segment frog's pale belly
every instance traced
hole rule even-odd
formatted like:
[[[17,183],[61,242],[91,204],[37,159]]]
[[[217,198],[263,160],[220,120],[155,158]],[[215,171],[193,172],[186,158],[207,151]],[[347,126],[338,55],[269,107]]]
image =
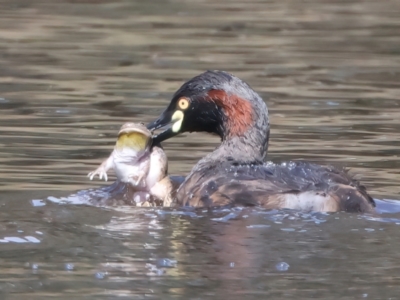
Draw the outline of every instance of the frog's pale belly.
[[[148,151],[141,153],[136,153],[136,155],[127,155],[123,152],[116,152],[114,157],[113,164],[113,168],[119,181],[127,183],[132,184],[139,190],[149,191],[150,189],[148,186],[146,178],[147,178],[149,172],[151,155]],[[137,185],[134,183],[140,179]]]
[[[136,175],[140,173],[141,169],[142,169],[140,165],[131,165],[124,163],[114,161],[114,169],[116,176],[118,180],[125,183],[129,183],[131,178]]]

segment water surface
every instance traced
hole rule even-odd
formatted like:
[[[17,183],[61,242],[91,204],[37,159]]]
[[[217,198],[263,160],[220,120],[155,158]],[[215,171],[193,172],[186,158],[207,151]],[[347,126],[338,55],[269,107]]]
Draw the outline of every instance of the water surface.
[[[105,0],[67,1],[4,1],[0,1],[0,170],[1,174],[0,213],[0,294],[7,299],[254,299],[266,298],[322,299],[393,299],[399,296],[399,212],[397,203],[379,202],[380,211],[386,213],[376,217],[340,213],[331,215],[243,209],[224,210],[118,209],[56,204],[39,200],[48,196],[63,197],[79,190],[104,185],[99,181],[90,182],[85,176],[109,154],[120,126],[125,122],[151,121],[163,110],[173,93],[184,81],[208,69],[228,70],[246,81],[267,101],[271,118],[270,159],[278,162],[290,159],[311,161],[349,167],[376,198],[399,199],[400,63],[400,5],[398,1],[234,1],[109,1]],[[206,134],[182,134],[164,143],[172,174],[186,175],[195,163],[218,144],[218,139]]]

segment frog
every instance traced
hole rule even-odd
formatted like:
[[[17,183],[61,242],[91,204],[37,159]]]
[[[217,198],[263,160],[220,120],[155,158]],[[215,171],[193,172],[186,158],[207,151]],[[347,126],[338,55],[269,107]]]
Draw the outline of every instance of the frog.
[[[163,206],[172,206],[174,194],[176,188],[174,184],[168,176],[168,159],[161,145],[153,145],[153,138],[152,134],[143,123],[136,123],[128,122],[122,125],[118,133],[118,137],[113,150],[107,159],[104,160],[97,169],[89,173],[88,176],[92,181],[97,174],[100,180],[108,181],[108,177],[107,173],[110,169],[114,170],[118,181],[127,185],[133,190],[131,202],[137,206],[151,206],[152,200],[161,200]]]

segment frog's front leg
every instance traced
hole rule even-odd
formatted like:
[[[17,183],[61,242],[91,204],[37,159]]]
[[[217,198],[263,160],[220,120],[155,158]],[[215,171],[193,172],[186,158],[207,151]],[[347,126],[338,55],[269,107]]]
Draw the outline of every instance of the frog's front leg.
[[[105,181],[109,180],[108,179],[107,172],[113,165],[113,160],[112,153],[109,158],[102,163],[96,170],[89,173],[88,176],[90,179],[91,181],[96,175],[100,175],[99,176],[100,181],[104,176]]]

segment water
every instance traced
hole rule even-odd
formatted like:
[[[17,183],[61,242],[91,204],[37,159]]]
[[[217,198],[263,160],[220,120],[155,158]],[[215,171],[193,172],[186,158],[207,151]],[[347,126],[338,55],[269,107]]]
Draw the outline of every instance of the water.
[[[398,202],[378,201],[380,216],[364,216],[349,214],[313,214],[257,209],[213,210],[186,210],[127,208],[110,209],[80,205],[62,205],[42,200],[49,196],[64,197],[79,190],[104,185],[99,181],[89,181],[86,177],[111,151],[119,127],[125,122],[151,121],[162,111],[174,91],[186,80],[207,69],[225,69],[244,79],[266,99],[270,111],[272,128],[269,155],[273,161],[303,159],[349,167],[377,199],[400,199],[399,175],[400,58],[399,21],[400,5],[398,1],[210,1],[106,1],[0,1],[0,170],[1,174],[0,215],[0,299],[258,299],[262,298],[395,299],[400,293],[398,272],[400,211]],[[164,143],[171,174],[187,174],[195,163],[218,144],[218,139],[205,134],[183,134]]]

